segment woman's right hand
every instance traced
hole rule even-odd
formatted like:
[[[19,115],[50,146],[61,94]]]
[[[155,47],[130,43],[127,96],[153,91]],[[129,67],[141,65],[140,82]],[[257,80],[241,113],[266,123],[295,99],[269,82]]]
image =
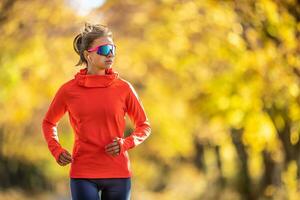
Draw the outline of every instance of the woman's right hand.
[[[72,162],[72,158],[71,154],[67,151],[65,151],[61,153],[57,162],[59,165],[64,166]]]

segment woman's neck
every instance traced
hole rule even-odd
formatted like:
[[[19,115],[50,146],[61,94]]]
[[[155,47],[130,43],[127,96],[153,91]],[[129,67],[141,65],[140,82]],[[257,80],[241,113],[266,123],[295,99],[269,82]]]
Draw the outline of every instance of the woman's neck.
[[[92,67],[86,67],[88,68],[87,73],[87,74],[94,75],[105,75],[105,69],[96,69]]]

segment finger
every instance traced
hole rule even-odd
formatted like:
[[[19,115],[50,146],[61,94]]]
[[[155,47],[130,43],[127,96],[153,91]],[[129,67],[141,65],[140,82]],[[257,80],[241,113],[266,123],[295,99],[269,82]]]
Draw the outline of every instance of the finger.
[[[63,155],[62,156],[66,159],[71,161],[72,160],[72,156],[69,154],[71,153],[65,152],[61,154]]]
[[[113,147],[105,149],[105,151],[112,151],[116,149],[117,149],[121,148],[118,146],[114,146],[116,147]]]
[[[57,162],[61,167],[62,165],[62,164],[58,159]]]
[[[63,166],[67,164],[62,163],[59,159],[57,162],[60,166]]]
[[[112,152],[114,153],[109,153],[109,155],[114,156],[120,155],[118,154],[120,153],[116,153]]]
[[[106,151],[109,151],[107,152],[111,151],[115,151],[117,149],[121,149],[119,148],[121,147],[118,146],[114,147],[106,149]]]
[[[108,147],[105,149],[109,150],[107,149],[112,149],[119,148],[119,145],[115,145],[115,146]]]
[[[65,153],[65,154],[71,158],[73,156],[67,151],[63,153]]]
[[[113,154],[111,153],[117,153],[121,150],[118,148],[114,149],[112,149],[106,152]]]
[[[121,150],[119,149],[114,149],[106,152],[111,154],[115,152],[119,152]]]
[[[66,162],[70,162],[73,160],[71,158],[64,155],[63,154],[60,158],[62,161]]]
[[[118,154],[120,153],[118,152],[116,152],[112,151],[114,152],[106,152],[111,155]]]
[[[62,156],[60,156],[60,160],[59,158],[60,162],[64,163],[68,163],[72,161]]]
[[[60,158],[59,162],[64,165],[68,164],[69,163],[71,162],[61,159]]]
[[[63,151],[59,156],[57,162],[58,164],[62,166],[65,165],[64,161],[62,160],[62,156],[64,153]]]
[[[118,145],[118,143],[116,142],[112,142],[114,143],[111,143],[105,146],[107,148]]]
[[[119,155],[119,150],[118,152],[115,152],[111,155],[115,156]]]
[[[118,143],[118,141],[116,140],[112,140],[114,141],[108,144],[109,145],[114,145]]]
[[[111,154],[115,152],[119,152],[120,150],[120,148],[112,148],[114,149],[110,149],[106,151],[106,152]]]

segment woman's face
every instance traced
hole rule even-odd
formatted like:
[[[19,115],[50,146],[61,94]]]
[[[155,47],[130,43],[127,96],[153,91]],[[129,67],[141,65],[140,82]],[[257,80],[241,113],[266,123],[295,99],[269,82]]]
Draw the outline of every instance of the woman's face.
[[[113,56],[111,52],[106,56],[97,54],[97,51],[94,51],[90,52],[86,51],[86,56],[85,56],[88,63],[88,66],[91,67],[98,69],[104,69],[111,68],[109,67],[113,64],[114,58],[114,54]],[[90,48],[93,48],[99,46],[103,44],[110,44],[114,45],[112,38],[108,37],[101,37],[99,38],[94,40]]]

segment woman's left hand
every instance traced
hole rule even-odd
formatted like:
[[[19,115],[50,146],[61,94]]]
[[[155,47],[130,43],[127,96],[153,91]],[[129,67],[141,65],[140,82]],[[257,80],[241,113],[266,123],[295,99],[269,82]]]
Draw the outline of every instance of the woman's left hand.
[[[113,156],[117,156],[120,152],[120,146],[117,140],[117,138],[114,138],[113,142],[105,146],[105,152]]]

